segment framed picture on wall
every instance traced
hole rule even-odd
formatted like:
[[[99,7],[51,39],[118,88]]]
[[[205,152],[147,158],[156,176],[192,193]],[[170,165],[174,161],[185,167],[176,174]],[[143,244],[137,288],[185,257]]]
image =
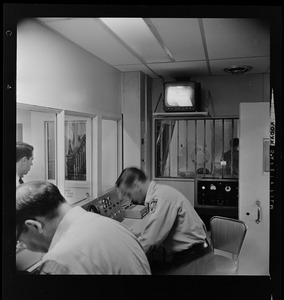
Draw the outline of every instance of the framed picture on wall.
[[[77,121],[73,120],[71,121],[65,121],[65,149],[66,167],[65,180],[73,180],[86,181],[86,121]]]

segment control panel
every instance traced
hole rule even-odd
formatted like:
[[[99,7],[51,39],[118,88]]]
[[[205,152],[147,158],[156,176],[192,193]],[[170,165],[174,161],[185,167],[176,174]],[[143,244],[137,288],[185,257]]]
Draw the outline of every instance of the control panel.
[[[124,220],[123,211],[122,212],[121,202],[117,193],[115,189],[95,199],[87,204],[83,205],[82,207],[88,211],[100,214],[101,215],[114,219],[120,222]]]
[[[195,201],[195,206],[200,207],[208,206],[229,207],[238,207],[238,179],[220,179],[216,180],[212,179],[197,179],[195,188],[196,192]]]

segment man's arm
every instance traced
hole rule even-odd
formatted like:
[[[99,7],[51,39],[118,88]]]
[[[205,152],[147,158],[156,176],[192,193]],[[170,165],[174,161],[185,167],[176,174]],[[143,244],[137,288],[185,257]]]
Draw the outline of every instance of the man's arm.
[[[150,215],[148,221],[144,230],[141,235],[138,239],[140,242],[143,248],[146,253],[155,245],[160,245],[167,237],[176,219],[177,213],[177,209],[171,204],[169,200],[159,199],[158,198],[152,200],[149,205],[149,211]]]
[[[38,275],[49,275],[62,274],[69,275],[67,274],[72,274],[69,269],[68,269],[64,266],[63,265],[52,260],[48,260],[43,263],[40,268],[39,271]]]

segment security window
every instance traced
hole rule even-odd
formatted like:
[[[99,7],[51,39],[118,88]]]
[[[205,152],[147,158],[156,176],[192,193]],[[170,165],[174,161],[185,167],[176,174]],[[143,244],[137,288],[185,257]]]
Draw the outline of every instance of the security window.
[[[236,153],[234,151],[230,141],[238,136],[238,118],[216,118],[190,119],[158,118],[154,119],[155,129],[155,176],[159,178],[177,178],[214,177],[238,177],[237,168],[236,164],[233,165],[232,160],[237,161]]]

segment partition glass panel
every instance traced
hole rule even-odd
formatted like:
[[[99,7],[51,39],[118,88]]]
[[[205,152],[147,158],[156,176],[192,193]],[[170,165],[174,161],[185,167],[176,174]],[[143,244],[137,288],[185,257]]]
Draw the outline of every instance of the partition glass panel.
[[[34,107],[26,105],[17,105],[17,141],[22,141],[32,145],[34,148],[33,157],[34,155],[33,165],[29,173],[24,176],[24,182],[36,180],[47,180],[56,183],[56,177],[55,167],[56,159],[56,148],[55,135],[56,113],[47,111],[49,109],[36,111]]]
[[[82,181],[86,181],[86,120],[73,120],[71,121],[65,121],[65,180]]]
[[[91,129],[91,118],[83,117],[66,114],[65,117],[64,142],[65,170],[65,197],[70,204],[73,204],[86,198],[91,195],[91,142],[92,138]]]
[[[223,118],[181,119],[159,118],[154,120],[155,126],[155,131],[154,135],[155,141],[154,151],[155,155],[155,176],[159,178],[177,178],[181,177],[185,178],[206,177],[236,177],[236,173],[229,171],[224,160],[224,156],[225,152],[232,151],[230,140],[238,136],[238,119],[234,118]]]

